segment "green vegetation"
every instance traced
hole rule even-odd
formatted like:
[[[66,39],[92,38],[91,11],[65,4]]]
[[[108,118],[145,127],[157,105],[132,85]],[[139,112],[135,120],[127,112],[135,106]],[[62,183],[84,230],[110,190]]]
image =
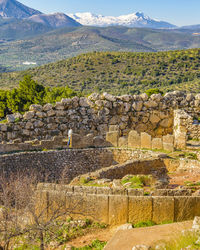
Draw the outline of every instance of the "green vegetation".
[[[72,250],[102,250],[106,244],[108,242],[102,242],[98,240],[93,241],[90,245],[84,247],[78,248],[72,247]]]
[[[195,249],[200,249],[200,244],[198,243],[197,242],[198,238],[198,234],[197,233],[189,232],[190,231],[183,233],[185,234],[178,235],[166,242],[161,242],[161,244],[165,247],[162,249],[171,250],[175,250],[188,249],[192,249],[197,250]],[[153,249],[155,249],[154,247]],[[190,248],[187,248],[188,247]]]
[[[130,175],[132,176],[128,176],[124,177],[121,181],[121,184],[124,185],[129,183],[130,185],[128,186],[129,188],[140,189],[144,187],[145,186],[150,186],[150,185],[152,181],[152,177],[150,176],[144,176],[146,175],[138,176],[134,176]]]
[[[13,20],[10,24],[7,19],[7,23],[2,24],[0,28],[0,35],[1,39],[0,54],[0,72],[4,72],[7,70],[20,70],[29,68],[30,66],[23,65],[24,61],[32,62],[36,62],[38,66],[75,56],[84,53],[95,51],[115,51],[138,52],[151,52],[171,50],[177,50],[193,48],[200,48],[200,36],[193,36],[192,33],[185,30],[172,29],[172,30],[141,28],[115,27],[79,27],[81,28],[68,27],[47,32],[50,27],[37,23],[33,23],[21,20]],[[118,64],[118,60],[113,58],[112,63],[113,65]],[[158,75],[159,71],[155,70],[153,74]],[[129,70],[127,67],[126,71],[130,75]],[[34,37],[31,39],[27,39],[27,37]],[[175,59],[171,58],[176,63]]]
[[[45,233],[44,238],[45,245],[48,246],[52,244],[55,246],[64,246],[69,241],[73,239],[84,235],[88,233],[96,230],[108,228],[106,224],[101,224],[87,219],[84,221],[73,221],[73,220],[69,218],[63,225],[63,221],[58,221],[53,224]],[[13,245],[14,243],[14,247],[13,249],[19,250],[23,250],[28,249],[32,250],[41,249],[38,245],[39,239],[35,238],[35,235],[33,235],[29,233],[26,234],[18,237],[14,240]],[[86,249],[84,250],[91,249],[101,249],[105,246],[106,242],[102,242],[98,240],[94,240],[89,246],[85,246],[84,248],[71,248],[74,249]]]
[[[16,87],[19,81],[21,81],[25,75],[32,75],[34,80],[45,86],[52,87],[63,87],[67,86],[73,90],[84,95],[89,94],[95,91],[100,93],[106,91],[113,94],[134,94],[143,92],[147,90],[149,95],[153,93],[164,92],[175,90],[183,90],[193,92],[200,92],[200,75],[199,71],[200,59],[200,49],[192,49],[183,51],[174,51],[151,53],[114,52],[97,52],[85,54],[69,59],[20,72],[4,73],[0,75],[0,87],[6,89]],[[57,92],[56,88],[54,91]]]
[[[174,222],[170,221],[163,221],[163,222],[158,224],[153,221],[149,220],[150,221],[142,221],[135,224],[132,224],[133,228],[149,227],[153,226],[158,225],[170,224]]]
[[[33,80],[31,76],[27,75],[25,75],[23,80],[19,82],[19,87],[11,90],[0,90],[0,118],[4,117],[9,113],[13,113],[18,112],[22,113],[28,110],[31,104],[40,104],[42,105],[46,103],[56,103],[54,102],[59,101],[63,98],[66,98],[75,96],[76,94],[75,92],[71,90],[68,86],[62,87],[56,87],[52,88],[46,87],[46,88],[42,85],[38,84],[37,82]],[[0,122],[5,124],[6,120],[5,119]],[[19,121],[18,117],[15,122]]]

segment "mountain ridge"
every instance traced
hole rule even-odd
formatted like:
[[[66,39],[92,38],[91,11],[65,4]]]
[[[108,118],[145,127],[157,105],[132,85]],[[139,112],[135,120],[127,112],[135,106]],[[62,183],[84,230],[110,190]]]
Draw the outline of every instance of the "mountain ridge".
[[[167,22],[162,21],[155,19],[153,19],[141,12],[132,13],[127,15],[121,15],[117,17],[111,16],[106,16],[94,14],[89,12],[85,12],[85,13],[66,14],[75,20],[83,25],[94,26],[100,27],[115,26],[137,27],[161,28],[175,28],[176,26]]]
[[[0,16],[8,18],[14,18],[21,19],[29,17],[35,14],[41,14],[41,12],[37,10],[31,8],[15,0],[0,0]]]

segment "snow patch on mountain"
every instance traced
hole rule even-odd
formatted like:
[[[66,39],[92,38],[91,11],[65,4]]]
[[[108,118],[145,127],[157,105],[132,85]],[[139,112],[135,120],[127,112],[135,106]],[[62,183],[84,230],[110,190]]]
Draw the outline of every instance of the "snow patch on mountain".
[[[176,27],[176,26],[167,22],[162,21],[150,18],[150,17],[141,12],[138,12],[126,15],[122,15],[117,17],[111,16],[105,16],[101,15],[93,14],[89,12],[84,12],[86,13],[66,14],[75,20],[83,25],[92,26],[98,26],[102,27],[111,26],[117,26],[122,25],[120,26],[134,27],[138,27],[159,28],[172,28]]]

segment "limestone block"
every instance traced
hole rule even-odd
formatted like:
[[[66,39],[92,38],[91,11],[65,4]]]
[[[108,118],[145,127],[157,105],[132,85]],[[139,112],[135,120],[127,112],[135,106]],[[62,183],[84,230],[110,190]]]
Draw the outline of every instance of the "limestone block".
[[[132,106],[133,110],[137,111],[141,111],[143,106],[143,101],[139,101],[137,102],[133,102]]]
[[[138,133],[137,131],[133,130],[132,129],[129,133],[128,138],[128,147],[133,148],[141,148],[141,137]]]
[[[129,213],[128,222],[135,223],[133,224],[143,221],[148,221],[152,220],[152,197],[139,197],[129,196],[129,210],[128,208]]]
[[[8,132],[7,131],[8,128],[6,124],[0,124],[0,131],[4,132]]]
[[[200,197],[174,197],[175,201],[175,221],[182,221],[189,220],[193,220],[195,216],[200,216]]]
[[[117,195],[115,196],[109,196],[109,224],[112,225],[116,225],[125,224],[127,221],[128,223],[128,197],[126,196],[121,196]]]
[[[161,138],[154,138],[152,141],[152,149],[158,149],[159,150],[163,149],[163,145],[162,140]]]
[[[109,128],[109,132],[118,131],[119,133],[119,125],[110,125]]]
[[[145,102],[144,103],[145,107],[150,108],[154,108],[158,106],[158,103],[154,101],[150,100]]]
[[[160,119],[160,117],[155,114],[151,114],[149,119],[152,124],[156,124],[159,123]]]
[[[151,135],[147,134],[149,133],[142,132],[141,135],[141,148],[150,149],[152,148],[152,140]]]
[[[29,112],[25,112],[25,115],[24,113],[23,117],[25,120],[30,120],[31,119],[35,116],[35,112],[33,111],[27,111]]]
[[[62,102],[56,102],[55,107],[56,110],[64,110],[64,106]]]
[[[118,131],[114,131],[112,132],[108,132],[106,135],[106,141],[110,143],[112,146],[117,147],[118,147],[119,133]]]
[[[167,151],[173,152],[174,150],[174,136],[172,135],[165,135],[167,136],[163,136],[163,149]]]
[[[87,98],[81,97],[79,101],[80,106],[83,107],[88,107],[89,105],[87,101]]]
[[[118,141],[118,146],[121,147],[127,148],[128,146],[128,138],[126,137],[120,137]]]
[[[43,111],[48,111],[52,109],[53,107],[53,105],[48,103],[49,104],[45,104],[43,107]]]
[[[93,139],[93,146],[98,148],[99,147],[105,147],[107,144],[103,137],[101,136],[95,136]]]
[[[173,124],[173,120],[170,118],[166,118],[162,120],[159,125],[164,128],[170,128]]]
[[[47,112],[47,116],[50,117],[57,115],[56,114],[54,110],[52,109],[48,111]]]
[[[157,223],[158,224],[164,222],[170,222],[174,221],[174,198],[172,197],[153,197],[153,221]]]
[[[15,117],[12,113],[11,115],[8,115],[6,116],[8,124],[9,123],[14,123],[15,121]]]
[[[32,104],[29,108],[30,111],[36,111],[34,112],[40,111],[38,112],[42,111],[43,107],[40,105],[36,104]]]
[[[112,95],[107,93],[103,93],[102,96],[102,98],[112,102],[115,102],[116,101],[116,97]]]

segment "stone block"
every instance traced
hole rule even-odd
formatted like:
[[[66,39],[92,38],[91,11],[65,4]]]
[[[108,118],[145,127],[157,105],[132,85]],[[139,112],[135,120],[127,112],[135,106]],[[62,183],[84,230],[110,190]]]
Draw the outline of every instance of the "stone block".
[[[131,189],[133,188],[127,190],[128,194],[128,196],[144,196],[144,190],[142,189]]]
[[[161,138],[154,138],[152,141],[152,149],[156,149],[160,150],[163,149],[163,143]]]
[[[128,220],[128,197],[126,196],[117,196],[119,195],[111,196],[113,195],[109,196],[109,224],[112,225],[116,225],[125,224]]]
[[[112,189],[109,187],[97,187],[97,194],[105,195],[109,195],[112,194]]]
[[[135,223],[133,224],[143,221],[147,221],[152,220],[152,197],[139,197],[129,196],[129,205],[128,212],[129,210],[128,222]]]
[[[175,201],[175,210],[174,208],[175,214],[175,221],[179,221],[192,220],[195,218],[193,217],[200,215],[200,197],[174,197]]]
[[[152,148],[152,140],[151,135],[147,134],[149,133],[142,132],[141,135],[141,148],[150,149]]]
[[[118,131],[114,131],[112,132],[108,132],[106,135],[106,141],[110,143],[112,146],[117,147],[118,147],[119,133]]]
[[[128,138],[126,137],[120,137],[118,142],[118,146],[121,147],[127,148],[128,146]]]
[[[119,132],[119,125],[110,125],[109,128],[109,132],[114,132],[115,131]]]
[[[133,130],[132,129],[129,133],[128,138],[128,147],[135,149],[137,148],[141,148],[141,137],[138,133],[137,131]]]
[[[174,136],[172,135],[165,135],[167,136],[163,136],[163,149],[167,151],[173,152],[174,150]]]
[[[153,197],[153,218],[152,220],[158,224],[164,222],[173,222],[174,220],[174,198],[172,197]]]

